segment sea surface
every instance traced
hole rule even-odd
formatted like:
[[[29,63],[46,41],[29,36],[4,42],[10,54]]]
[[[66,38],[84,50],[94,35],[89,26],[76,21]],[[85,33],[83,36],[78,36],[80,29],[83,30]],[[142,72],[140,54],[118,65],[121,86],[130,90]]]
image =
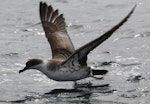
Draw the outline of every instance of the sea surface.
[[[129,20],[116,32],[107,40],[88,55],[88,65],[97,69],[105,69],[109,71],[107,75],[104,76],[103,80],[98,80],[90,78],[78,81],[78,85],[74,87],[74,82],[59,82],[51,80],[41,73],[35,70],[30,70],[20,74],[17,72],[24,67],[27,60],[33,58],[51,59],[51,50],[48,43],[40,23],[39,12],[39,4],[40,0],[2,0],[0,4],[0,104],[149,104],[150,100],[150,5],[150,0],[45,0],[47,3],[52,5],[55,9],[59,8],[59,12],[64,14],[65,20],[66,18],[67,29],[75,47],[78,48],[101,35],[115,25],[125,17],[136,3],[137,6],[135,11]]]

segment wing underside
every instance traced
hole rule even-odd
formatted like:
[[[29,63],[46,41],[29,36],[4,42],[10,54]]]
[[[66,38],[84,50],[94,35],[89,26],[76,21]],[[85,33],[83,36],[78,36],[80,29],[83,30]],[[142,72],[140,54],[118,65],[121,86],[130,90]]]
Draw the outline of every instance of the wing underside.
[[[53,9],[51,5],[49,7],[46,3],[40,2],[40,16],[43,28],[45,32],[45,34],[51,47],[52,53],[52,57],[56,59],[60,58],[67,59],[75,50],[73,45],[67,32],[66,27],[65,18],[64,20],[63,14],[59,14],[59,13],[58,9],[54,10]]]

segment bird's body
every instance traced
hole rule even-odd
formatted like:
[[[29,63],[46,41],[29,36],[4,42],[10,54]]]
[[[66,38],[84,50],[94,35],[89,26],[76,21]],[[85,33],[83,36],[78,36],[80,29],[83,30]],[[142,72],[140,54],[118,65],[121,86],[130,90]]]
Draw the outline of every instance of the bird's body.
[[[90,77],[90,72],[91,68],[86,66],[77,66],[79,67],[73,66],[68,66],[70,67],[66,66],[63,67],[58,65],[62,63],[61,62],[60,60],[44,60],[41,64],[37,65],[36,69],[40,71],[45,74],[48,78],[58,81],[74,81],[85,78]]]
[[[133,12],[135,8],[135,7],[131,10],[129,14],[120,22],[108,31],[101,36],[82,46],[79,49],[75,50],[66,29],[65,18],[64,20],[63,14],[59,14],[58,10],[54,10],[51,6],[49,6],[45,3],[40,2],[40,16],[42,25],[45,32],[46,37],[51,47],[52,53],[52,58],[51,60],[33,59],[29,60],[26,64],[25,68],[24,69],[19,71],[19,73],[29,69],[35,69],[40,71],[44,74],[49,78],[58,81],[74,81],[89,77],[93,77],[95,75],[103,75],[107,73],[107,70],[92,70],[87,64],[87,56],[89,53],[91,51],[107,39],[120,27],[124,24]]]

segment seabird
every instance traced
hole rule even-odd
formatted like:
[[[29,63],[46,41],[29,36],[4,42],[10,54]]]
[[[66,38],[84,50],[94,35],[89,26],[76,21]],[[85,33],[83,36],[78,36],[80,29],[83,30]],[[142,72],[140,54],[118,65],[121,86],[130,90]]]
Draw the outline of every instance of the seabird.
[[[94,75],[105,75],[107,72],[107,70],[94,70],[90,67],[87,64],[87,56],[89,53],[91,51],[102,43],[107,39],[118,29],[125,23],[134,11],[136,4],[124,19],[123,19],[116,25],[99,37],[95,39],[75,50],[75,49],[69,36],[67,32],[66,27],[65,19],[63,15],[64,14],[59,14],[59,10],[58,9],[54,10],[50,4],[49,6],[44,2],[40,2],[39,9],[41,22],[47,39],[50,45],[52,53],[52,59],[50,60],[35,59],[31,59],[27,62],[25,68],[19,71],[19,73],[21,73],[30,69],[35,69],[40,71],[45,74],[48,78],[58,81],[75,81],[89,77],[94,77]]]

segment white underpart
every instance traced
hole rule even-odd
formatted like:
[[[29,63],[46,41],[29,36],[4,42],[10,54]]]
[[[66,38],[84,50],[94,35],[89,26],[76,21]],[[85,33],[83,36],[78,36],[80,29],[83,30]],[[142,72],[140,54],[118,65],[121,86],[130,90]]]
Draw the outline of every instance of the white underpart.
[[[58,81],[74,81],[89,77],[90,77],[90,73],[89,70],[91,70],[87,67],[69,67],[69,66],[58,68],[60,69],[52,70],[47,68],[47,65],[46,60],[44,63],[37,66],[39,68],[35,68],[37,69],[47,76],[48,78]]]

